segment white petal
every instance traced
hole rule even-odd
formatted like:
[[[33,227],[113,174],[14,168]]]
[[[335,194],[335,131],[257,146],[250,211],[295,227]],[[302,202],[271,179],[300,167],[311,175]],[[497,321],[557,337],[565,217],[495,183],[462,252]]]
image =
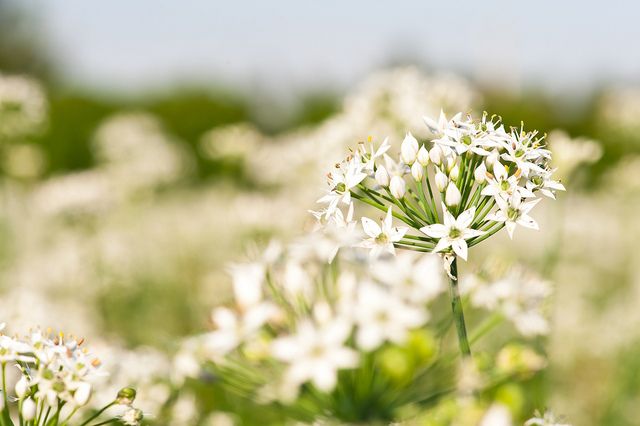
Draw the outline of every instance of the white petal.
[[[436,245],[433,250],[434,254],[441,251],[447,248],[451,245],[451,241],[447,238],[441,238]]]
[[[473,221],[475,214],[475,206],[474,206],[459,215],[456,221],[457,228],[460,229],[465,229],[469,227]]]
[[[523,214],[518,218],[517,223],[518,224],[524,227],[536,230],[539,230],[539,227],[537,223],[534,219],[527,215]]]
[[[382,231],[380,227],[376,222],[371,219],[366,217],[362,217],[361,220],[364,231],[367,235],[373,238],[374,238],[378,237],[381,233]]]
[[[457,239],[453,241],[452,241],[451,245],[455,253],[464,260],[467,260],[468,248],[466,241],[463,239]]]
[[[433,224],[420,228],[420,231],[429,236],[435,238],[442,238],[449,234],[449,227],[442,224]]]

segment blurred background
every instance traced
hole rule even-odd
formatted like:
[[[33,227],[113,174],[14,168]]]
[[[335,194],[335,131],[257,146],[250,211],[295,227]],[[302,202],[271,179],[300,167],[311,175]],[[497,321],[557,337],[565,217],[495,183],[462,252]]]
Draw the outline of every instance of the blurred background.
[[[324,189],[324,174],[352,145],[369,137],[400,139],[407,130],[424,135],[421,116],[455,111],[491,112],[502,116],[506,124],[547,131],[560,175],[568,191],[538,212],[541,232],[522,231],[512,243],[504,235],[485,246],[462,268],[470,270],[497,259],[526,264],[556,285],[550,313],[554,328],[545,342],[550,362],[543,385],[546,403],[578,425],[635,425],[640,414],[640,283],[637,244],[640,229],[640,50],[639,4],[617,0],[592,5],[577,1],[524,3],[503,1],[432,3],[405,0],[392,3],[283,0],[279,2],[138,1],[0,0],[0,197],[0,318],[17,331],[37,324],[81,333],[103,351],[114,385],[136,381],[149,411],[155,412],[174,396],[163,378],[182,337],[208,329],[210,307],[227,301],[229,282],[224,265],[274,238],[300,235],[312,222],[307,212]],[[192,424],[197,408],[189,396],[180,396],[170,424]]]

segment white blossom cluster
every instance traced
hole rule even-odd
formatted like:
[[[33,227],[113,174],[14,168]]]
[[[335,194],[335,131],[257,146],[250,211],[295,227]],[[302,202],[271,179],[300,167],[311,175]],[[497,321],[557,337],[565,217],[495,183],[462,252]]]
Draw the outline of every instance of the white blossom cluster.
[[[332,264],[327,263],[327,255],[336,256],[325,236],[317,233],[284,249],[271,244],[259,261],[233,265],[230,270],[233,279],[234,307],[217,307],[211,316],[216,330],[188,342],[190,353],[198,352],[222,367],[232,365],[234,357],[240,355],[257,363],[269,359],[268,365],[277,364],[277,374],[269,379],[261,393],[285,400],[294,400],[303,385],[311,382],[319,391],[330,392],[336,387],[340,370],[357,368],[363,355],[377,350],[387,343],[400,344],[405,342],[411,332],[426,325],[431,317],[426,305],[446,289],[437,257],[406,252],[396,257],[372,263],[358,257],[353,250],[340,251]],[[194,374],[198,369],[182,355],[179,363]]]
[[[553,291],[550,283],[528,272],[521,267],[512,267],[498,277],[488,271],[470,275],[461,280],[462,293],[469,296],[471,304],[475,307],[498,313],[511,322],[520,333],[527,337],[547,334],[550,329],[548,321],[544,314],[545,303]]]
[[[377,147],[360,143],[357,148],[328,174],[329,191],[318,201],[327,207],[315,214],[325,222],[331,222],[336,215],[344,217],[343,211],[351,211],[354,199],[383,211],[387,215],[380,225],[365,216],[361,219],[363,230],[368,236],[362,244],[370,249],[373,257],[385,252],[393,253],[395,247],[427,252],[454,253],[466,260],[469,248],[506,227],[511,238],[517,225],[538,230],[538,223],[528,214],[539,201],[538,193],[554,199],[557,190],[564,190],[564,186],[551,178],[554,171],[550,166],[551,152],[546,148],[544,137],[535,132],[526,132],[521,128],[505,129],[499,119],[485,115],[479,120],[459,113],[448,120],[442,112],[437,121],[425,118],[426,125],[435,137],[428,143],[420,143],[411,133],[407,133],[396,156],[390,155],[391,146],[386,139]],[[409,226],[394,227],[392,215]]]
[[[93,392],[93,383],[100,374],[98,370],[101,362],[83,346],[84,340],[61,333],[55,334],[37,329],[25,337],[13,337],[1,333],[6,325],[0,324],[0,364],[2,372],[2,381],[0,409],[4,425],[11,426],[11,402],[17,401],[17,412],[20,424],[41,425],[51,425],[66,424],[83,407],[87,406]],[[130,410],[137,410],[131,407],[135,394],[135,390],[124,388],[109,405],[125,405],[124,417],[131,416]],[[14,384],[13,389],[9,388],[6,377],[18,370],[18,377]],[[122,420],[123,424],[138,425],[139,421],[134,423]]]
[[[46,124],[48,104],[44,91],[38,82],[28,77],[23,76],[5,75],[0,74],[0,140],[5,137],[11,139],[27,136],[41,131]]]

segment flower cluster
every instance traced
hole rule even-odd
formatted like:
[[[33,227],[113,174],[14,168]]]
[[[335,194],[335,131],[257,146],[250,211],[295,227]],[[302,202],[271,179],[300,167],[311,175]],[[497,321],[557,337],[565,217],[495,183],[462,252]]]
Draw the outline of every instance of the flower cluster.
[[[213,321],[217,329],[206,336],[203,341],[212,359],[224,363],[224,357],[237,350],[253,356],[268,356],[278,361],[284,369],[279,390],[280,395],[295,397],[304,384],[310,382],[320,391],[331,392],[336,386],[339,370],[356,368],[360,361],[360,354],[377,350],[387,342],[394,344],[405,344],[412,331],[421,328],[430,319],[426,304],[444,290],[437,259],[429,256],[418,257],[411,253],[370,264],[361,260],[345,263],[339,272],[327,261],[321,235],[314,235],[312,240],[301,241],[284,251],[271,247],[260,261],[235,265],[231,268],[236,308],[220,307],[213,311]]]
[[[537,193],[555,199],[555,192],[564,189],[562,184],[552,179],[553,170],[550,166],[551,153],[545,146],[544,136],[518,128],[507,131],[498,118],[485,115],[479,120],[458,113],[448,120],[442,112],[437,121],[425,118],[427,126],[435,137],[427,144],[422,144],[409,132],[403,140],[397,157],[390,156],[391,144],[386,140],[378,147],[361,144],[328,175],[329,191],[319,201],[327,206],[317,215],[329,220],[345,208],[350,209],[353,198],[385,212],[387,216],[381,227],[366,217],[362,217],[362,226],[368,237],[364,243],[375,257],[396,247],[425,252],[438,252],[468,258],[468,248],[479,243],[505,227],[512,238],[517,225],[538,230],[538,223],[528,214],[540,200]],[[393,227],[392,215],[409,226]]]
[[[2,390],[1,413],[3,426],[13,426],[11,400],[17,401],[17,415],[20,424],[39,425],[50,425],[67,424],[84,407],[88,405],[93,389],[93,383],[99,374],[100,361],[94,357],[84,348],[82,339],[60,333],[55,335],[35,329],[27,337],[21,338],[0,334],[0,364],[2,372]],[[120,390],[116,399],[81,424],[88,424],[93,420],[98,421],[101,414],[113,405],[125,406],[125,413],[111,420],[119,419],[124,425],[139,425],[143,415],[131,406],[135,397],[135,390],[128,388]],[[9,397],[10,391],[6,377],[14,372],[14,365],[19,375],[13,387],[14,397]],[[132,411],[137,413],[138,421],[131,421]],[[4,324],[0,324],[0,332],[4,328]]]
[[[286,407],[286,415],[299,420],[337,419],[341,421],[386,420],[398,419],[402,410],[431,394],[436,394],[435,400],[460,393],[466,395],[469,386],[459,384],[468,377],[464,371],[457,374],[451,362],[458,352],[447,343],[449,316],[439,308],[446,290],[446,282],[439,257],[431,254],[402,251],[393,256],[374,259],[360,248],[348,248],[344,241],[351,231],[334,222],[286,247],[273,243],[253,261],[233,265],[228,269],[232,278],[233,304],[216,308],[212,313],[213,331],[187,339],[176,357],[176,368],[186,377],[195,379],[214,376],[214,381],[233,393],[242,395],[244,401],[259,402],[259,407]],[[485,392],[508,377],[537,371],[545,364],[532,349],[521,346],[499,349],[490,364],[484,364],[480,382],[472,384],[473,391]],[[474,330],[474,340],[480,339],[491,328],[484,326],[482,330]],[[344,403],[352,407],[345,411]]]
[[[46,123],[48,106],[44,92],[39,83],[29,77],[5,75],[0,74],[0,139],[5,137],[11,139],[23,137],[41,131]]]
[[[463,296],[468,294],[472,306],[485,309],[510,321],[522,335],[528,337],[547,334],[549,330],[549,324],[543,313],[545,302],[551,294],[551,287],[550,283],[526,271],[521,267],[514,266],[505,271],[498,271],[486,268],[461,280],[461,289]]]

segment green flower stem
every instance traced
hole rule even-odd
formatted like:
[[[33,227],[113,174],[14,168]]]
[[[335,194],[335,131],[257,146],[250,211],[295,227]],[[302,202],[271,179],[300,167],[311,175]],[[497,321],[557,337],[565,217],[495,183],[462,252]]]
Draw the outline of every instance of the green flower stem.
[[[463,358],[472,356],[471,355],[470,345],[468,340],[461,298],[459,293],[458,284],[457,257],[455,255],[451,265],[451,276],[449,280],[450,293],[452,310],[457,332],[460,350]]]
[[[402,240],[400,240],[399,243],[405,245],[413,246],[423,248],[429,249],[433,249],[435,246],[432,244],[419,243],[410,241]]]
[[[472,332],[469,340],[471,344],[476,342],[502,322],[503,318],[500,313],[495,312],[487,318]]]
[[[424,195],[422,194],[420,189],[416,188],[418,190],[414,192],[409,187],[408,192],[412,197],[419,207],[419,212],[420,210],[421,215],[426,223],[432,223],[433,219],[431,211],[427,206],[426,202],[424,200]],[[416,185],[417,188],[417,182]]]
[[[384,212],[387,212],[388,207],[378,203],[372,200],[352,191],[351,193],[352,197],[356,199],[372,206]],[[412,227],[415,225],[411,219],[397,212],[393,211],[392,215],[403,222]]]
[[[405,203],[403,199],[398,199],[393,196],[390,191],[389,188],[385,188],[386,191],[392,202],[402,211],[409,217],[414,221],[414,224],[420,224],[420,218],[418,214],[409,206]],[[418,228],[421,226],[413,226]]]
[[[424,253],[432,253],[433,249],[405,245],[401,243],[394,243],[394,247],[399,249],[406,250],[407,250]]]
[[[485,240],[493,235],[499,231],[505,226],[505,222],[496,222],[496,226],[490,230],[485,234],[479,237],[474,238],[468,241],[468,244],[469,248]]]
[[[479,207],[476,211],[476,216],[474,220],[473,225],[479,224],[487,215],[491,211],[495,205],[495,200],[492,196],[489,201],[487,196],[481,203]]]
[[[421,181],[416,182],[418,195],[420,199],[422,207],[429,217],[431,223],[435,223],[435,218],[433,212],[433,208],[430,203],[426,199],[423,186]]]
[[[421,206],[421,202],[412,189],[407,188],[407,192],[411,197],[417,206],[414,210],[409,200],[405,197],[404,199],[400,200],[401,204],[407,208],[411,208],[417,215],[419,220],[421,220],[427,224],[431,223],[431,220],[428,215],[425,208]]]
[[[108,409],[114,405],[116,405],[116,401],[114,401],[106,405],[82,423],[81,422],[80,426],[84,426],[91,422],[92,421],[97,418]]]
[[[430,203],[429,203],[433,210],[434,217],[435,219],[434,223],[438,223],[440,221],[439,220],[436,203],[432,188],[430,182],[429,178],[428,169],[426,169],[424,174],[425,182],[429,193]]]
[[[2,412],[2,422],[3,426],[14,426],[10,416],[9,409],[8,399],[7,395],[8,391],[6,384],[6,363],[2,363],[1,369],[2,381],[2,391],[3,395],[4,405]]]
[[[406,235],[402,238],[415,240],[428,243],[431,243],[435,245],[434,239],[424,236],[417,236],[413,235],[405,234]]]

